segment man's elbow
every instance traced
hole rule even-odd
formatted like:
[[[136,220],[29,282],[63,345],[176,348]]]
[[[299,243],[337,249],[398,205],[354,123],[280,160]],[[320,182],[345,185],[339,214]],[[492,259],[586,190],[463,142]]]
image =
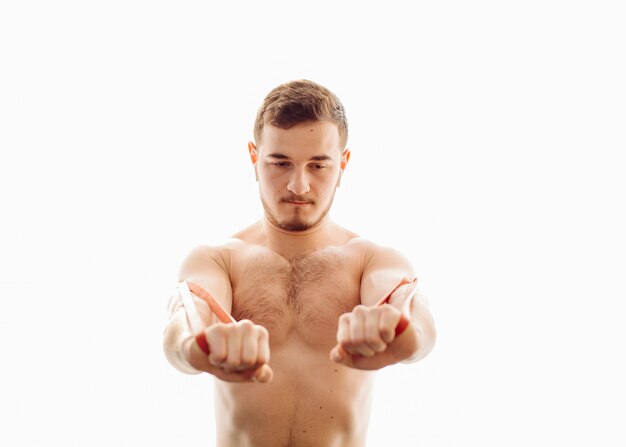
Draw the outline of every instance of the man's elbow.
[[[198,374],[202,372],[194,368],[188,363],[184,357],[184,349],[185,343],[188,337],[181,333],[180,329],[174,324],[170,324],[165,328],[163,336],[163,352],[168,362],[178,371],[187,374]]]
[[[434,348],[437,336],[437,332],[432,318],[415,325],[415,329],[417,332],[417,347],[413,354],[408,358],[402,361],[402,363],[414,363],[419,361],[426,357]]]

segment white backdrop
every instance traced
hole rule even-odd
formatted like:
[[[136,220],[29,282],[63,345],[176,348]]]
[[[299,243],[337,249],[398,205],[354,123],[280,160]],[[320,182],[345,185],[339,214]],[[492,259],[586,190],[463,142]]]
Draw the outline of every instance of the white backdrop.
[[[166,2],[7,1],[0,6],[0,244],[0,338],[2,357],[0,389],[1,446],[134,446],[215,445],[211,377],[182,375],[167,364],[160,348],[166,306],[182,258],[196,245],[218,241],[260,217],[261,209],[246,150],[257,108],[268,90],[287,80],[307,78],[327,86],[341,98],[349,114],[351,159],[332,211],[334,220],[382,244],[394,246],[413,259],[440,333],[435,351],[419,364],[390,367],[379,373],[369,434],[370,446],[625,446],[626,401],[623,311],[626,297],[625,175],[626,70],[624,16],[618,1],[434,2],[252,2]]]

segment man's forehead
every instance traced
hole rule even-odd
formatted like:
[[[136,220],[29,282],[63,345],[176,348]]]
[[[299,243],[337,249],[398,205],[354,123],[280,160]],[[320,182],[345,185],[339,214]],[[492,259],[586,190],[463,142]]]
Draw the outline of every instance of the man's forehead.
[[[288,129],[283,129],[269,125],[264,126],[262,134],[262,140],[259,148],[264,156],[272,156],[276,158],[281,158],[307,155],[310,159],[329,160],[337,158],[341,155],[340,140],[337,126],[333,123],[321,121],[298,124]]]
[[[283,128],[275,126],[269,123],[264,124],[262,134],[283,134],[294,133],[300,131],[310,131],[308,132],[323,131],[339,136],[339,131],[338,126],[332,122],[324,120],[320,120],[316,121],[308,121],[297,123],[288,128]]]

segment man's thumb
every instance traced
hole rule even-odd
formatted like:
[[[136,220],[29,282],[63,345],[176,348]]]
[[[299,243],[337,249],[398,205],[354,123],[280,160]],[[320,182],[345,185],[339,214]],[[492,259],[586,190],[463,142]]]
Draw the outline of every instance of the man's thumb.
[[[273,371],[268,364],[265,364],[258,368],[257,368],[251,378],[254,382],[263,383],[267,383],[271,381],[273,377]]]

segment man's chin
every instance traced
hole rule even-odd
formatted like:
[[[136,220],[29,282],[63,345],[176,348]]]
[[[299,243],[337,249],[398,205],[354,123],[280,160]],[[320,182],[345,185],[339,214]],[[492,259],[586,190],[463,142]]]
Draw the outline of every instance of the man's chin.
[[[263,200],[262,201],[267,219],[274,225],[284,231],[293,232],[305,232],[313,229],[319,226],[325,219],[328,213],[328,209],[320,216],[311,216],[314,212],[314,210],[307,210],[308,219],[304,220],[303,213],[297,212],[291,215],[283,214],[283,219],[278,218],[280,213],[273,213]]]
[[[304,222],[298,221],[296,222],[292,222],[280,223],[278,224],[281,229],[292,232],[301,232],[306,231],[310,229],[315,225]]]

